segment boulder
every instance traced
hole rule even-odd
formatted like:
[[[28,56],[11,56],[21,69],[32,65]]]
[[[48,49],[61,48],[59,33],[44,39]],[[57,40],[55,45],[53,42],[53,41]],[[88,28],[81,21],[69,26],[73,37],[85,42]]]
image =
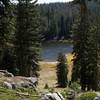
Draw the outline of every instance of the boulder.
[[[4,77],[14,77],[14,75],[6,70],[0,70],[0,78],[1,76]]]
[[[16,89],[17,87],[17,86],[13,81],[12,83],[5,81],[3,84],[4,87],[10,89]]]
[[[75,91],[74,90],[70,90],[69,92],[68,90],[68,98],[67,96],[68,100],[75,100]]]
[[[25,77],[19,76],[15,76],[11,73],[7,72],[9,71],[4,70],[0,70],[0,82],[2,82],[1,85],[3,84],[3,86],[10,89],[14,89],[22,87],[26,88],[30,87],[35,89],[35,87],[36,87],[38,83],[38,79],[35,77]]]
[[[100,97],[98,96],[97,96],[92,100],[100,100]]]
[[[4,87],[8,89],[12,89],[12,84],[8,82],[5,81],[3,84]]]
[[[0,78],[5,76],[6,75],[2,72],[0,72]]]
[[[13,80],[15,80],[18,87],[26,87],[24,88],[30,87],[35,88],[38,82],[38,79],[35,77],[26,77],[16,76],[16,78],[15,76]]]
[[[38,83],[38,79],[35,77],[29,77],[27,78],[26,76],[26,80],[27,80],[35,86],[37,86]]]
[[[43,95],[41,99],[42,100],[65,100],[62,95],[58,92],[54,92],[56,93],[48,93]]]
[[[37,81],[38,82],[37,78],[33,77],[27,77],[15,76],[17,77],[13,77],[12,81],[14,81],[17,87],[21,87],[28,88],[28,87],[35,88],[36,86]]]

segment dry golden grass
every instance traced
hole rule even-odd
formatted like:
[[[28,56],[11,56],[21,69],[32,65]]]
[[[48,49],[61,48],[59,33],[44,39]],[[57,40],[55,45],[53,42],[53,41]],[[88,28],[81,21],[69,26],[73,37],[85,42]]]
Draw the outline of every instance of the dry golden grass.
[[[56,79],[56,66],[57,62],[40,62],[40,69],[41,69],[39,73],[40,73],[39,84],[38,88],[39,90],[43,90],[44,91],[45,84],[48,84],[48,86],[53,88],[56,87],[57,80]],[[72,61],[71,61],[73,57],[73,55],[72,54],[68,54],[66,55],[68,67],[69,72],[68,75],[68,79],[71,80],[72,65]],[[57,90],[62,90],[60,89],[59,89]]]
[[[66,54],[67,61],[68,67],[68,71],[69,71],[68,75],[68,79],[71,80],[72,71],[73,61],[72,63],[73,56],[70,52],[69,54]]]
[[[49,63],[45,62],[41,62],[43,63],[40,63],[40,69],[41,67],[40,73],[39,82],[39,86],[38,87],[40,91],[42,89],[43,90],[45,86],[45,84],[48,84],[49,87],[55,87],[56,79],[56,70],[55,69],[56,63],[52,63],[54,64],[47,62]]]

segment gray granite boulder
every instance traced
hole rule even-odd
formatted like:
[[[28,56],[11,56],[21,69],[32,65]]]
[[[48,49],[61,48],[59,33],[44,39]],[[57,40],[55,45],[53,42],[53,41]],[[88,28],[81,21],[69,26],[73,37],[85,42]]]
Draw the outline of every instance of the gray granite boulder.
[[[100,97],[98,96],[97,96],[92,100],[100,100]]]
[[[8,82],[5,81],[3,84],[4,87],[8,89],[12,89],[12,84]]]
[[[41,100],[65,100],[62,95],[58,92],[54,92],[56,93],[49,93],[42,95],[42,96]]]
[[[35,89],[38,83],[38,79],[35,77],[24,77],[20,76],[8,77],[4,77],[6,76],[2,73],[1,72],[0,82],[0,86],[1,86],[11,89],[22,88],[20,87],[29,88],[34,88]]]
[[[6,70],[0,70],[0,77],[14,77],[14,75]]]

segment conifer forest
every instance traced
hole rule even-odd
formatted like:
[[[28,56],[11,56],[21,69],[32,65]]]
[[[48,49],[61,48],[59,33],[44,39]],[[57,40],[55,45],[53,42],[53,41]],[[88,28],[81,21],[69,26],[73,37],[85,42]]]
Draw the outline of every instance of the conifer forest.
[[[40,3],[39,0],[0,0],[0,100],[100,100],[100,0],[67,0],[64,2],[58,2],[61,0],[54,0],[55,2],[48,0],[48,3],[46,3],[42,0],[43,3]]]

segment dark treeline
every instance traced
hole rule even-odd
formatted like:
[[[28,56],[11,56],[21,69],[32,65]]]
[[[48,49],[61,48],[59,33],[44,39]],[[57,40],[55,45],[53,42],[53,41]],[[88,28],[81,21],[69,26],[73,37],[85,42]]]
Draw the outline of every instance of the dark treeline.
[[[45,4],[41,4],[40,3],[39,8],[41,19],[42,20],[41,23],[43,25],[42,29],[42,33],[44,38],[42,39],[47,40],[55,40],[66,39],[70,39],[72,35],[71,29],[72,31],[72,26],[74,22],[79,14],[79,6],[78,4],[74,4],[71,2],[69,3],[55,3]],[[88,7],[89,7],[91,11],[96,12],[96,11],[100,11],[100,7],[99,4],[93,1],[89,1],[88,3],[87,1]]]
[[[39,9],[42,22],[44,27],[43,29],[44,39],[47,40],[54,40],[54,39],[56,40],[59,39],[57,40],[62,39],[69,39],[71,35],[71,32],[70,32],[73,21],[74,15],[75,17],[75,12],[73,10],[74,8],[75,7],[70,4],[72,3],[52,3],[48,4],[43,4],[39,5]]]

